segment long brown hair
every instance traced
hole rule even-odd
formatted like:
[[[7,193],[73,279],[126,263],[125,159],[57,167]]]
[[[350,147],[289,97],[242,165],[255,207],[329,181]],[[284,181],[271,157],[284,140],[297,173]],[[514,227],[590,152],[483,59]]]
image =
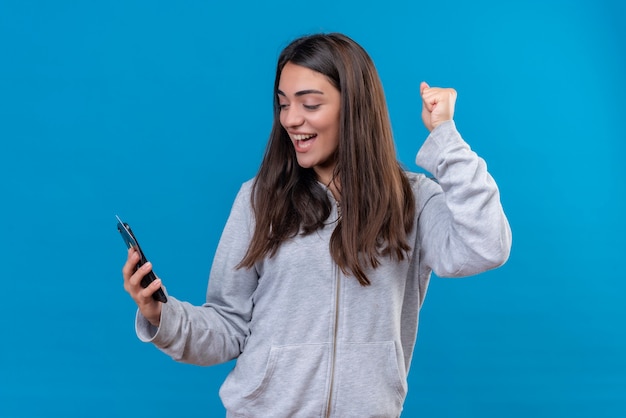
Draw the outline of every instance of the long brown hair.
[[[322,74],[339,90],[341,99],[339,138],[334,176],[339,185],[341,213],[330,240],[330,250],[332,257],[345,274],[353,274],[363,286],[370,284],[365,269],[380,266],[380,257],[391,257],[402,261],[411,248],[406,237],[414,224],[415,204],[408,180],[397,159],[383,88],[372,60],[363,48],[345,35],[335,33],[312,35],[297,39],[288,45],[279,56],[275,80],[274,93],[278,90],[282,69],[288,62],[305,67]],[[331,203],[324,187],[319,184],[313,168],[305,169],[298,165],[294,148],[279,118],[280,109],[277,95],[274,94],[274,122],[263,160],[254,182],[251,202],[255,216],[255,229],[249,248],[239,267],[251,267],[263,258],[274,256],[282,242],[299,234],[310,234],[323,226],[331,212]]]

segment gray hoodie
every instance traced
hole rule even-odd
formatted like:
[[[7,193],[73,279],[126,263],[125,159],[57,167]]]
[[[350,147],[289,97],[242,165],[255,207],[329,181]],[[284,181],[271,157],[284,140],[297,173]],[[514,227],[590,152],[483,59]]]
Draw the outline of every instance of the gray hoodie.
[[[344,275],[331,258],[328,244],[338,216],[336,204],[324,227],[307,236],[298,236],[283,243],[274,257],[263,260],[250,269],[235,269],[245,254],[252,235],[254,219],[250,204],[251,180],[241,187],[218,245],[209,280],[206,305],[194,306],[171,297],[163,307],[159,329],[153,327],[138,313],[136,323],[137,334],[142,341],[151,342],[177,361],[203,365],[215,364],[237,358],[236,365],[220,388],[220,395],[230,417],[399,417],[407,391],[407,376],[416,339],[419,315],[432,271],[442,277],[457,277],[477,274],[499,266],[507,260],[511,244],[511,232],[501,206],[497,186],[487,171],[485,162],[474,153],[458,134],[453,121],[440,124],[430,135],[417,154],[416,163],[434,175],[434,181],[421,174],[408,173],[416,201],[416,224],[409,237],[413,247],[409,257],[401,262],[383,258],[379,267],[366,273],[372,284],[363,288],[354,277]]]

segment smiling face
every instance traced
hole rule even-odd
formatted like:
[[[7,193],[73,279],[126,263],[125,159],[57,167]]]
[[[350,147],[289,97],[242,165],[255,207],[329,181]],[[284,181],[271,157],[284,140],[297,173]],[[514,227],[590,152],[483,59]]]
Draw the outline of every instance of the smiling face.
[[[288,62],[283,68],[280,77],[277,94],[280,107],[280,123],[287,132],[294,147],[299,165],[304,168],[313,168],[319,180],[325,184],[330,183],[336,162],[336,153],[339,143],[340,93],[338,89],[332,85],[324,75],[305,67]]]

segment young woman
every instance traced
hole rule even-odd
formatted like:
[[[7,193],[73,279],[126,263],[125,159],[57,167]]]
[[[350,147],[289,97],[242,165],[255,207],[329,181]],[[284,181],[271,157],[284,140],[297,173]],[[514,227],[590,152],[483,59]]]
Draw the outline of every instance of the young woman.
[[[241,186],[217,249],[209,280],[206,304],[196,307],[171,297],[165,305],[150,298],[161,285],[159,279],[143,290],[139,280],[151,269],[150,263],[134,272],[138,257],[132,249],[123,270],[125,287],[139,307],[135,326],[140,340],[151,342],[177,361],[207,365],[238,359],[219,392],[230,417],[399,417],[407,391],[407,377],[417,333],[419,313],[432,271],[443,278],[473,275],[503,264],[508,258],[511,242],[510,229],[500,203],[498,190],[484,163],[461,138],[453,121],[456,91],[420,85],[423,121],[431,133],[417,154],[416,162],[435,176],[436,182],[421,174],[405,172],[398,163],[381,83],[370,57],[358,44],[342,34],[320,34],[296,39],[279,56],[275,82],[274,124],[257,177]]]

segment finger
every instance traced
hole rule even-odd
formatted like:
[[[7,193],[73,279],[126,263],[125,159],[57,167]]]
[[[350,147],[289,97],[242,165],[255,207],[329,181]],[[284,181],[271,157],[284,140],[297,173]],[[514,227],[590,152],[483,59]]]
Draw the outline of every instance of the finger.
[[[429,110],[433,110],[436,106],[440,104],[445,106],[453,107],[456,100],[457,93],[455,89],[449,88],[430,88],[425,92],[423,96],[423,100],[425,104]]]
[[[152,264],[149,262],[147,262],[139,268],[135,273],[130,276],[129,281],[130,287],[131,285],[134,289],[140,286],[141,281],[145,275],[149,273],[152,269]]]
[[[154,293],[162,286],[162,282],[161,279],[157,278],[154,281],[149,284],[146,288],[141,290],[140,295],[142,297],[148,299],[146,298],[151,298]]]
[[[128,280],[134,273],[136,269],[137,264],[139,261],[139,253],[133,248],[128,249],[128,256],[126,262],[122,268],[122,272],[124,280]]]
[[[430,112],[432,112],[436,105],[439,103],[440,99],[438,89],[434,88],[429,88],[424,91],[422,96],[424,107]]]
[[[454,104],[456,100],[457,96],[457,92],[455,89],[451,88],[450,88],[446,90],[450,91],[449,92],[449,97],[452,104]]]
[[[452,88],[428,88],[423,94],[423,99],[429,102],[434,102],[438,103],[447,99],[455,99],[457,94],[456,90]]]
[[[433,90],[437,90],[435,89],[429,88],[431,87],[427,83],[423,81],[420,85],[420,93],[422,97],[424,107],[430,112],[433,110],[433,106],[437,103],[432,101],[433,94]]]
[[[428,87],[422,92],[422,96],[425,101],[431,102],[440,95],[443,89],[435,87]]]

